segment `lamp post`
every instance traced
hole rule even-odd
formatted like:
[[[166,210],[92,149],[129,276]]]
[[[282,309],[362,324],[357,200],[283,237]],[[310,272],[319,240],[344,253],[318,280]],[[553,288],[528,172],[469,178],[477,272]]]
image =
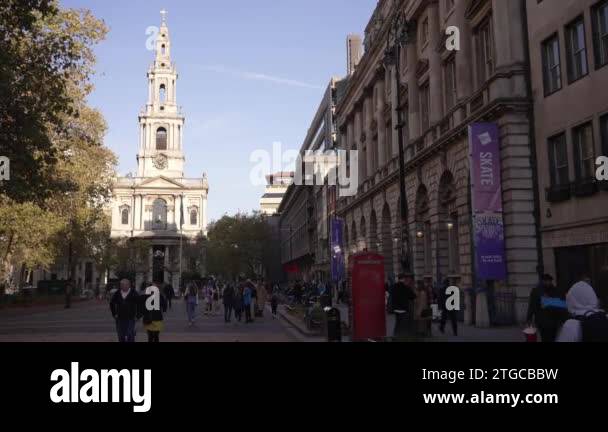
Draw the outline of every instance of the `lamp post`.
[[[399,180],[400,202],[401,230],[401,244],[402,270],[409,273],[412,273],[411,252],[411,247],[409,236],[407,217],[407,207],[405,181],[405,154],[402,129],[406,126],[401,106],[400,95],[400,63],[401,49],[407,45],[410,41],[410,36],[412,29],[412,23],[406,20],[405,14],[400,10],[393,19],[388,35],[385,53],[384,64],[387,69],[393,66],[393,73],[396,84],[396,91],[395,98],[397,118],[397,123],[395,127],[398,137],[399,163]]]

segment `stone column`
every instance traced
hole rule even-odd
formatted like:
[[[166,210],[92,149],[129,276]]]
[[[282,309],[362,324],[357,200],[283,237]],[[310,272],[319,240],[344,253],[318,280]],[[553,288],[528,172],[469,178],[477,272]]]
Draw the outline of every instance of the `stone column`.
[[[149,259],[148,274],[150,279],[154,278],[153,277],[153,260],[154,256],[153,247],[150,247],[149,250]]]
[[[206,235],[207,219],[207,199],[206,195],[202,195],[202,209],[200,217],[201,221],[201,228],[205,233]]]
[[[385,96],[384,81],[378,81],[376,88],[377,96],[377,104],[374,109],[378,126],[378,147],[377,151],[378,157],[378,167],[382,167],[386,164],[390,157],[386,153],[386,128],[384,112]]]
[[[359,186],[364,182],[366,176],[364,174],[365,170],[366,158],[363,149],[363,143],[360,142],[362,128],[361,119],[361,112],[358,110],[361,108],[354,108],[356,109],[354,121],[354,143],[356,143],[356,146],[359,153],[359,164],[358,168],[359,172]]]
[[[437,49],[441,39],[439,20],[439,12],[437,3],[431,3],[428,10],[429,18],[429,24],[430,40],[427,49],[429,53],[429,80],[430,102],[429,113],[431,125],[438,123],[443,117],[444,110],[443,106],[442,65],[440,53]]]
[[[456,20],[456,25],[460,31],[460,51],[456,52],[455,59],[457,87],[457,95],[459,101],[466,99],[473,93],[473,75],[474,63],[472,49],[472,32],[468,21],[465,16],[467,6],[467,2],[459,0],[456,4],[455,16]]]
[[[140,200],[140,196],[138,195],[134,195],[134,206],[132,212],[133,210],[133,227],[134,231],[139,229],[140,215],[140,206],[139,202]]]
[[[148,95],[148,104],[152,104],[152,86],[153,82],[151,78],[149,78]]]
[[[495,59],[496,68],[512,65],[514,63],[525,63],[527,46],[524,39],[524,27],[527,24],[521,22],[522,10],[522,6],[521,2],[504,2],[493,0],[493,19],[494,27],[493,36],[495,40]]]
[[[366,137],[367,158],[366,165],[366,172],[368,178],[372,176],[375,170],[374,163],[375,156],[374,154],[377,150],[374,146],[371,128],[371,124],[373,119],[374,114],[373,105],[373,95],[366,94],[365,101],[363,107],[365,111],[365,124],[363,125]]]
[[[140,220],[139,221],[139,226],[140,230],[143,230],[144,228],[144,195],[140,195],[139,198],[139,204],[140,208],[139,215]]]
[[[135,212],[136,208],[136,203],[137,197],[134,193],[131,198],[132,198],[132,202],[130,211],[131,225],[131,229],[133,232],[136,228],[136,216]]]
[[[154,144],[152,140],[153,134],[153,125],[152,123],[148,123],[147,130],[147,146],[149,149],[153,149],[155,146],[155,142]]]
[[[417,49],[417,45],[416,41],[413,41],[407,45],[407,54],[408,70],[407,74],[408,92],[408,123],[410,140],[416,140],[420,135],[420,115],[419,92],[419,88],[416,75],[416,67],[418,59]],[[398,91],[398,88],[393,90]]]
[[[165,247],[165,253],[164,262],[165,268],[171,268],[170,263],[170,246],[168,245],[166,246]],[[165,283],[169,283],[171,282],[169,278],[168,272],[164,271],[164,281]]]

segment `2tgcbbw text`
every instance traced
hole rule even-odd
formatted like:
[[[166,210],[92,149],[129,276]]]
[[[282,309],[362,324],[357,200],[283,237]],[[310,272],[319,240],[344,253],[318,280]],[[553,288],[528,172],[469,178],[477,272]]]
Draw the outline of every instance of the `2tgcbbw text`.
[[[422,369],[422,381],[439,381],[451,384],[455,384],[459,382],[474,381],[552,381],[559,379],[559,369],[479,369],[457,370],[434,370]]]

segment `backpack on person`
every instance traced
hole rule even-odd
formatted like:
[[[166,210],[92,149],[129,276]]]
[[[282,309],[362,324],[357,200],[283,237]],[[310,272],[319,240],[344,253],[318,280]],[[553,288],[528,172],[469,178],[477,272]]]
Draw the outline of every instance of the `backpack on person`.
[[[586,314],[588,315],[576,317],[577,320],[581,322],[583,337],[582,343],[608,343],[608,315],[603,311],[590,313]]]

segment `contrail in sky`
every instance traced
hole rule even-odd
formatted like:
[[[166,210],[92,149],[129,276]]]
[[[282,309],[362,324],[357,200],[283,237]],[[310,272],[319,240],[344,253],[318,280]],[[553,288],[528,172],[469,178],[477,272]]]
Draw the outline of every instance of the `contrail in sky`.
[[[244,79],[249,80],[264,81],[288,86],[322,90],[322,86],[315,85],[295,80],[259,73],[236,70],[222,65],[209,65],[199,67],[205,71],[209,71],[218,73],[227,74]]]

